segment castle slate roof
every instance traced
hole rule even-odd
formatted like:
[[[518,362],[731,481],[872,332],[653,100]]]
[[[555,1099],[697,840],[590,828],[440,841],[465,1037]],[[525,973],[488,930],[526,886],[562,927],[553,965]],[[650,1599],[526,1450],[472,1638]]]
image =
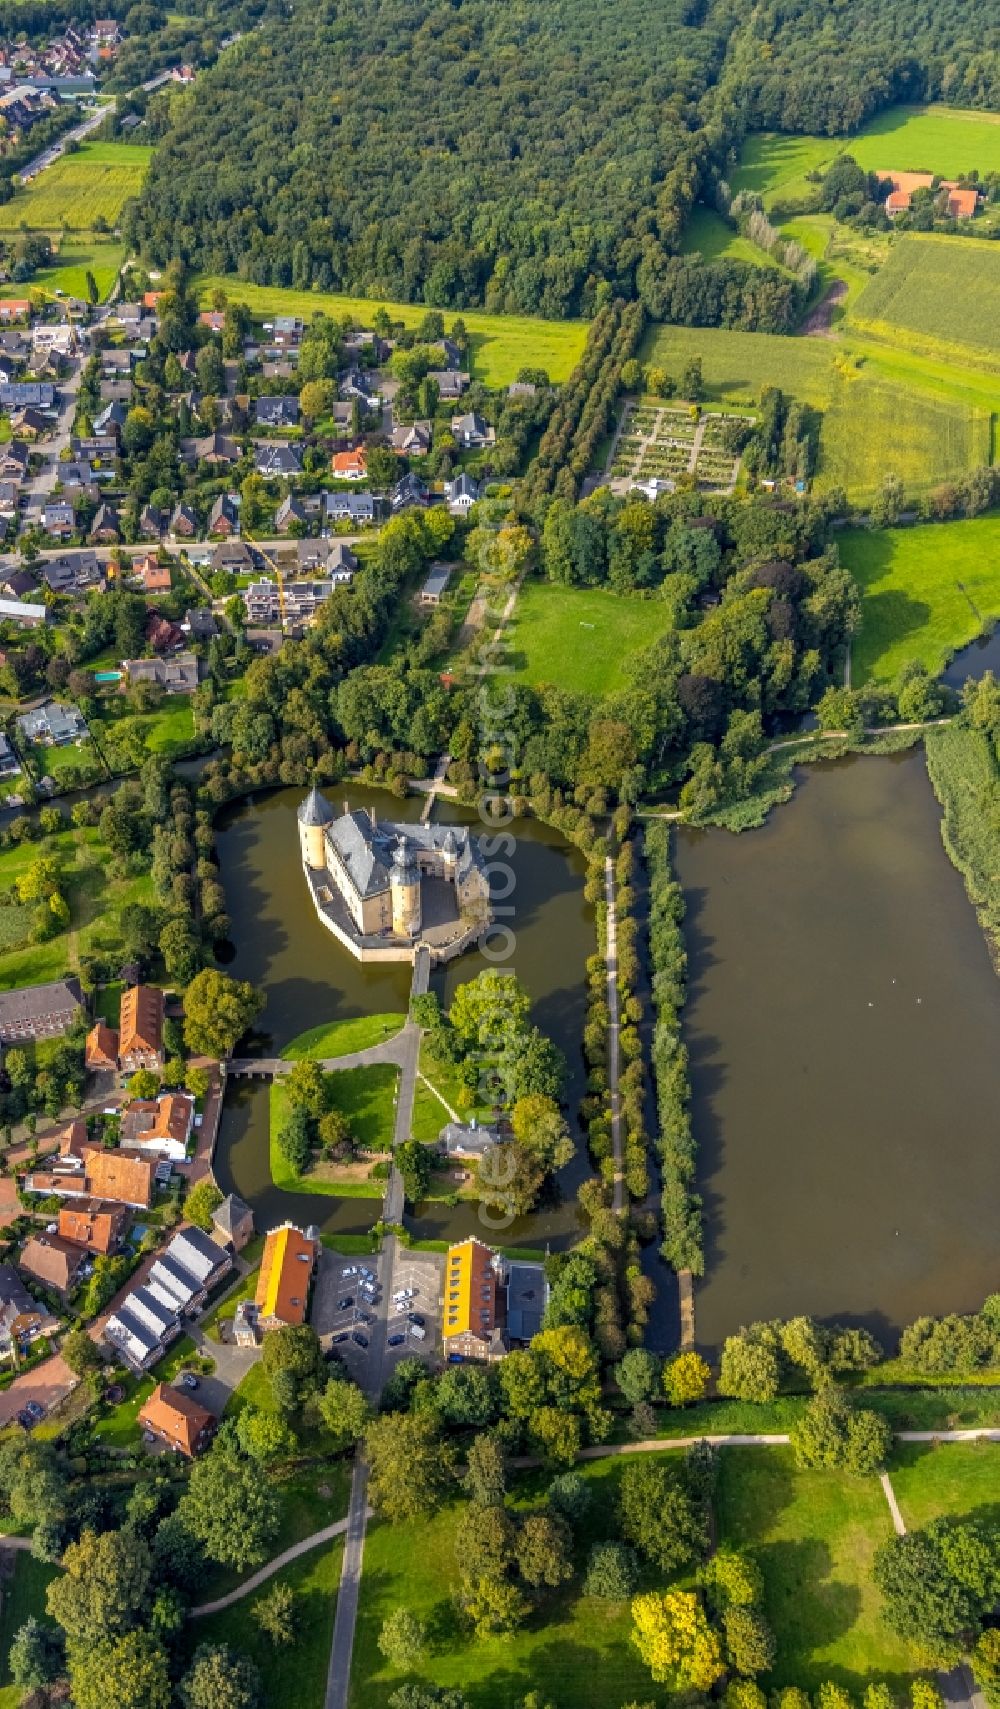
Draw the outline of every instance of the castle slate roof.
[[[334,816],[329,803],[315,784],[307,797],[298,808],[298,818],[301,823],[308,826],[320,826],[329,824]]]
[[[378,894],[388,888],[396,838],[394,826],[388,833],[373,825],[367,813],[362,810],[356,810],[339,818],[330,826],[327,834],[348,874],[355,890],[362,898]]]

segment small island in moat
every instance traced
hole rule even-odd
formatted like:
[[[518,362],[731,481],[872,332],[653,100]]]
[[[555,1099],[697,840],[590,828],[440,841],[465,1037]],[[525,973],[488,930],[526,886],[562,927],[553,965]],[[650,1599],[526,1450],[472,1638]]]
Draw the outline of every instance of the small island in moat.
[[[450,960],[478,942],[492,920],[488,872],[478,842],[465,827],[380,823],[371,809],[345,810],[339,817],[315,785],[297,811],[303,871],[319,918],[338,940],[360,961],[413,961],[420,946],[426,947],[433,962]]]

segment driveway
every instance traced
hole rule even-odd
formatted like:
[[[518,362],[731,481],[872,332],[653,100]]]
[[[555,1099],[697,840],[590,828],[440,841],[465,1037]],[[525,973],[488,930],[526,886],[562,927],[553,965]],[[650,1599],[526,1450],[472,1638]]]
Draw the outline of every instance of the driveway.
[[[0,1392],[0,1428],[11,1423],[22,1408],[30,1401],[36,1402],[47,1413],[67,1397],[77,1385],[79,1379],[72,1373],[61,1355],[56,1354],[39,1366],[17,1378],[5,1391]]]

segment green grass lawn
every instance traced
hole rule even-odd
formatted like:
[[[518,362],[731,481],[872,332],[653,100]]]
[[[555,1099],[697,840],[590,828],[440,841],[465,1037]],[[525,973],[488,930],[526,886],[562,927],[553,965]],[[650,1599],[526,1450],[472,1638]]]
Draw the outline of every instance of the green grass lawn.
[[[580,1571],[591,1541],[615,1535],[616,1493],[623,1463],[605,1459],[580,1466],[594,1497],[578,1539],[576,1579],[558,1593],[547,1593],[541,1612],[516,1633],[481,1640],[463,1633],[450,1601],[458,1577],[453,1538],[459,1509],[451,1506],[427,1521],[391,1527],[378,1521],[368,1528],[351,1683],[350,1709],[382,1709],[405,1676],[385,1662],[376,1644],[381,1624],[392,1609],[403,1605],[427,1622],[433,1635],[428,1657],[417,1673],[439,1686],[462,1687],[473,1709],[510,1709],[533,1689],[542,1699],[577,1709],[611,1709],[630,1701],[647,1703],[654,1693],[650,1675],[632,1647],[630,1606],[586,1598],[580,1592]],[[517,1480],[515,1498],[539,1497],[546,1481],[537,1474]],[[650,1577],[643,1588],[652,1588],[659,1581]]]
[[[1000,514],[966,520],[882,531],[846,530],[838,537],[842,558],[862,589],[862,623],[853,643],[853,680],[857,686],[871,678],[892,679],[909,659],[920,659],[932,672],[940,670],[954,651],[976,638],[990,618],[1000,617]]]
[[[88,300],[87,272],[93,273],[101,301],[105,300],[117,276],[124,258],[124,246],[113,241],[95,239],[91,241],[73,236],[60,245],[52,265],[37,271],[26,286],[9,284],[0,287],[0,297],[18,297],[35,292],[51,297],[58,290],[84,301]]]
[[[341,1111],[349,1122],[352,1134],[364,1149],[391,1150],[399,1069],[394,1064],[378,1064],[372,1066],[336,1071],[331,1076],[331,1107]],[[273,1081],[270,1088],[270,1163],[273,1183],[286,1191],[326,1194],[344,1197],[381,1198],[382,1190],[380,1183],[353,1182],[339,1183],[310,1174],[298,1175],[278,1147],[278,1134],[287,1117],[288,1109],[287,1095],[280,1081]]]
[[[397,1033],[405,1023],[406,1016],[398,1012],[354,1017],[321,1025],[303,1032],[284,1047],[282,1054],[289,1059],[311,1058],[320,1059],[349,1054],[381,1044]]]
[[[261,1701],[271,1709],[294,1705],[296,1709],[322,1709],[343,1554],[343,1542],[339,1539],[306,1555],[272,1578],[259,1594],[279,1583],[288,1585],[295,1594],[295,1635],[291,1644],[276,1648],[261,1631],[253,1615],[254,1594],[220,1613],[190,1622],[186,1636],[192,1649],[199,1643],[226,1643],[251,1659],[260,1672],[263,1687]]]
[[[23,1700],[23,1689],[12,1686],[8,1662],[9,1650],[15,1634],[30,1617],[42,1618],[46,1616],[46,1588],[61,1570],[54,1564],[36,1560],[27,1552],[17,1552],[12,1580],[4,1580],[0,1597],[0,1709],[13,1709]]]
[[[143,732],[148,753],[169,757],[189,752],[195,740],[194,718],[189,696],[180,694],[167,697],[161,706],[149,712],[138,714],[133,713],[124,700],[110,699],[102,702],[97,729],[98,736],[113,737],[114,724],[121,718],[127,718],[139,725]]]
[[[775,1631],[778,1645],[776,1664],[767,1682],[770,1686],[798,1685],[811,1691],[828,1678],[858,1692],[872,1676],[897,1682],[914,1670],[905,1648],[880,1621],[878,1595],[869,1577],[875,1548],[893,1533],[889,1510],[877,1478],[857,1479],[841,1473],[796,1471],[790,1449],[722,1450],[717,1505],[719,1541],[751,1550],[762,1568],[765,1586],[765,1611]]]
[[[865,170],[927,171],[951,178],[978,167],[981,175],[1000,169],[1000,122],[995,114],[944,107],[946,106],[893,106],[874,116],[853,138],[759,133],[750,136],[742,148],[740,163],[731,180],[734,191],[744,189],[760,193],[768,206],[776,198],[783,200],[802,197],[814,190],[804,175],[813,170],[823,171],[839,153],[850,153]]]
[[[906,1525],[911,1528],[921,1527],[939,1516],[965,1517],[985,1508],[995,1517],[1000,1499],[1000,1444],[984,1440],[976,1443],[896,1444],[890,1469],[892,1482]]]
[[[91,230],[95,219],[101,216],[114,226],[126,202],[140,191],[153,150],[143,145],[87,141],[74,152],[62,155],[27,187],[18,190],[8,202],[0,206],[0,230],[18,230],[23,224],[34,230]]]
[[[680,251],[685,254],[699,253],[707,261],[722,259],[741,261],[752,265],[770,267],[782,270],[779,263],[736,231],[715,211],[706,207],[696,206],[685,224]]]
[[[582,354],[588,325],[581,321],[551,321],[538,318],[486,314],[475,309],[445,313],[446,327],[459,312],[472,340],[472,373],[490,387],[508,386],[523,366],[543,367],[555,383],[566,380]],[[258,286],[231,276],[204,276],[200,282],[201,300],[208,301],[215,290],[224,290],[232,300],[246,303],[256,318],[268,319],[277,314],[295,314],[306,320],[320,311],[339,318],[348,313],[367,325],[381,300]],[[410,326],[418,325],[427,311],[424,305],[382,301],[390,315]]]
[[[835,346],[826,340],[795,339],[769,334],[653,324],[648,330],[640,352],[641,360],[661,366],[676,380],[691,357],[701,356],[706,389],[712,398],[752,405],[766,385],[778,385],[802,401],[821,408],[827,404],[832,390]]]
[[[112,875],[110,855],[96,828],[69,829],[45,840],[44,851],[58,855],[63,873],[62,886],[72,911],[69,929],[45,943],[0,954],[0,989],[52,980],[78,964],[80,955],[91,950],[116,950],[119,943],[119,919],[122,908],[132,902],[153,902],[152,880],[148,872],[119,879]],[[25,843],[0,852],[0,889],[6,889],[35,862],[41,846]]]
[[[601,697],[626,685],[630,658],[649,647],[670,625],[669,609],[661,601],[622,597],[603,589],[581,589],[531,581],[522,588],[508,634],[514,679],[535,683],[553,683],[565,689]]]

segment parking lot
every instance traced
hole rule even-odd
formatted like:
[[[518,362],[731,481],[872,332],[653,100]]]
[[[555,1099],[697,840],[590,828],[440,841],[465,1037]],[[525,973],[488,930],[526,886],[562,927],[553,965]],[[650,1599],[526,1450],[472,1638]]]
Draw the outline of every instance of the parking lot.
[[[413,1252],[397,1245],[391,1285],[391,1296],[387,1302],[386,1341],[386,1376],[390,1375],[395,1358],[417,1356],[435,1362],[439,1361],[441,1353],[441,1296],[445,1257],[438,1254]],[[414,1331],[424,1330],[423,1337]]]
[[[385,1309],[380,1274],[382,1255],[346,1256],[324,1249],[321,1253],[315,1279],[311,1312],[311,1322],[326,1352],[332,1349],[361,1387],[367,1388],[370,1351],[382,1335]]]

